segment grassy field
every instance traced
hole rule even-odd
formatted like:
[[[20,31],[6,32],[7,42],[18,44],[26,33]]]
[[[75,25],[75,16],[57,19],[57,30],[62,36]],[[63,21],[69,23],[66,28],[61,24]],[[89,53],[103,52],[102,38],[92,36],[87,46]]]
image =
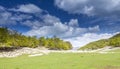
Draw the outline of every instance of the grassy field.
[[[29,57],[26,55],[14,58],[0,58],[0,69],[120,69],[120,54],[116,53],[117,54],[108,53],[110,54],[99,54],[93,53],[89,54],[85,53],[83,54],[77,53],[79,54],[75,53],[77,54],[73,53],[75,54],[71,53],[52,53],[50,54],[41,56],[33,57]]]

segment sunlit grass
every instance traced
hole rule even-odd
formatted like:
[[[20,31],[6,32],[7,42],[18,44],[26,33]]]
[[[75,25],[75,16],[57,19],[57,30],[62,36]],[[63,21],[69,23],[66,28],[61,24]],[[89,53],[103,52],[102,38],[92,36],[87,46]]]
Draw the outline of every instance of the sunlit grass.
[[[78,54],[72,53],[51,53],[47,55],[33,57],[29,57],[26,55],[14,58],[0,58],[0,69],[120,69],[120,54],[111,54],[113,53],[106,54],[90,53],[91,54],[84,53],[80,54],[79,52]]]

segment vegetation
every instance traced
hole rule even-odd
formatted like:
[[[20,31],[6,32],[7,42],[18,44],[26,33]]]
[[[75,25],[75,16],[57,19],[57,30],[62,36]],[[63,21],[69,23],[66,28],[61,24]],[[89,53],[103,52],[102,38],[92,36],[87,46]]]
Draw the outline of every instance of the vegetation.
[[[107,47],[109,43],[108,40],[107,40],[103,39],[105,40],[101,40],[93,42],[92,42],[80,48],[81,49],[91,49],[89,50],[93,49],[92,50],[105,47],[106,45]]]
[[[0,28],[0,48],[4,48],[8,47],[6,48],[11,47],[29,47],[33,48],[37,47],[42,46],[46,47],[50,49],[54,49],[59,50],[57,49],[61,50],[62,49],[67,50],[72,48],[72,44],[71,46],[70,42],[66,42],[62,40],[59,38],[55,37],[51,38],[47,38],[43,37],[37,38],[36,36],[32,36],[31,38],[31,36],[27,36],[23,35],[22,34],[17,32],[18,31],[9,30],[6,28]]]
[[[108,39],[104,39],[93,42],[90,43],[80,48],[82,50],[87,49],[91,49],[89,50],[93,49],[97,49],[102,48],[106,46],[119,47],[120,47],[120,33]]]
[[[120,33],[116,35],[109,39],[109,45],[112,46],[116,47],[120,47]]]
[[[9,58],[0,58],[0,69],[120,69],[120,55],[119,53],[109,54],[105,54],[89,53],[80,53],[82,54],[74,53],[49,53],[51,54],[41,56],[33,57],[29,57],[26,55],[18,57],[12,58],[13,59]]]

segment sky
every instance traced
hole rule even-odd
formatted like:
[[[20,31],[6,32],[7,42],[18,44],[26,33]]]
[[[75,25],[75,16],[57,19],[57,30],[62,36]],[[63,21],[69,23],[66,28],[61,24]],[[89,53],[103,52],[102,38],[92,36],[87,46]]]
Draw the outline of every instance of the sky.
[[[66,41],[70,41],[72,43],[73,47],[81,47],[85,45],[90,42],[102,39],[106,39],[111,37],[117,33],[119,33],[120,31],[120,0],[0,0],[0,27],[7,27],[10,29],[16,30],[24,35],[29,36],[35,36],[40,37],[44,36],[47,37],[51,37],[56,36]]]

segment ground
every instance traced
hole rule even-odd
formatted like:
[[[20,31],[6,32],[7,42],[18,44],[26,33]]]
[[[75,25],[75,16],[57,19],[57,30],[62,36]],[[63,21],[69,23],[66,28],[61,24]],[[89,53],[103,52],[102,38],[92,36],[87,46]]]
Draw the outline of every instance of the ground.
[[[50,53],[46,55],[32,57],[28,57],[28,55],[23,55],[18,57],[10,58],[0,58],[0,69],[120,69],[120,53],[106,53],[108,54],[102,53],[103,54],[99,53]]]

